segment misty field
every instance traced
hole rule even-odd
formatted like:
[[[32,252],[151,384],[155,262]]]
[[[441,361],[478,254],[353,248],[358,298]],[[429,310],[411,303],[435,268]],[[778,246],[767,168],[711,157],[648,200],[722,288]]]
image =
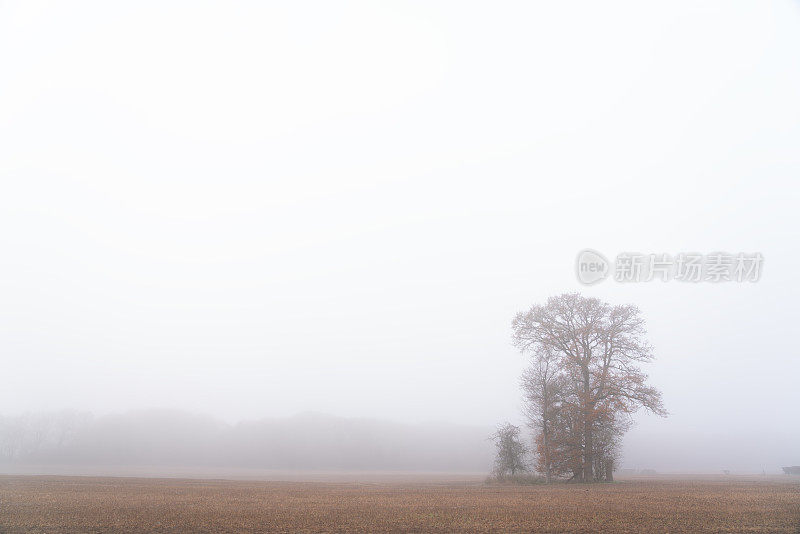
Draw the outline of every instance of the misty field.
[[[672,533],[733,532],[800,532],[800,484],[795,480],[637,480],[610,484],[535,486],[501,486],[478,483],[356,483],[280,482],[125,478],[1,476],[0,481],[0,532],[257,532],[668,532]]]

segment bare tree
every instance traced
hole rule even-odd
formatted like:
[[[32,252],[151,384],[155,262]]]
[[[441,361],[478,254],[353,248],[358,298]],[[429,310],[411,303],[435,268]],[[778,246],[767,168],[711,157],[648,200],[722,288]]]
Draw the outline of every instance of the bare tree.
[[[518,472],[526,471],[525,458],[526,448],[519,438],[520,434],[520,428],[509,423],[505,423],[493,434],[489,437],[496,442],[497,452],[494,469],[496,476],[501,479],[510,473],[512,477]]]
[[[544,473],[548,484],[552,481],[553,463],[555,458],[552,435],[558,412],[559,399],[561,395],[562,380],[560,380],[555,354],[545,348],[539,347],[531,367],[525,371],[521,380],[525,399],[524,410],[530,425],[534,431],[537,448],[541,453],[537,467],[539,471]]]
[[[611,477],[607,465],[613,466],[614,441],[626,428],[626,416],[641,407],[664,417],[667,413],[662,406],[660,391],[646,384],[647,377],[637,365],[653,359],[652,349],[645,339],[645,325],[638,308],[631,305],[611,305],[594,298],[589,298],[573,293],[552,297],[543,305],[535,305],[526,312],[517,314],[512,324],[514,344],[524,353],[530,354],[533,359],[532,375],[541,374],[540,367],[554,365],[557,377],[563,381],[558,410],[572,424],[577,424],[580,438],[581,464],[575,475],[580,480],[591,481],[602,476]],[[539,396],[530,396],[526,387],[526,394],[535,408],[544,413]],[[554,431],[549,428],[550,434],[543,453],[550,457],[554,448],[550,442]],[[602,458],[601,464],[606,473],[597,473],[597,458]],[[571,429],[560,428],[561,434],[572,435]]]

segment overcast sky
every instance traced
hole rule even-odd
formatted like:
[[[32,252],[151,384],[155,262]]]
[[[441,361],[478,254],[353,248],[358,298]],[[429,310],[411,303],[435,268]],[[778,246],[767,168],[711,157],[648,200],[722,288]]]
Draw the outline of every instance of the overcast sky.
[[[800,387],[800,351],[797,347],[800,198],[800,11],[797,1],[752,2],[388,2],[0,3],[0,413],[76,408],[104,413],[147,407],[180,408],[233,420],[311,411],[413,422],[439,420],[480,425],[522,420],[518,378],[527,361],[509,344],[512,315],[559,292],[574,291],[642,308],[658,359],[647,368],[671,415],[666,421],[643,416],[626,440],[628,462],[645,462],[656,443],[702,443],[704,448],[680,452],[684,466],[709,465],[715,444],[750,467],[753,442],[775,461],[798,463]],[[586,288],[575,279],[574,257],[587,246],[613,258],[617,253],[760,252],[765,259],[758,283],[605,282]]]

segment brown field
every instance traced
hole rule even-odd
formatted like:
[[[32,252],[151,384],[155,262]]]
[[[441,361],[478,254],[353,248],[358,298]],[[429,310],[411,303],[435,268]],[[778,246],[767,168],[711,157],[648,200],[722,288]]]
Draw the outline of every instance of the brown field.
[[[47,533],[100,532],[632,532],[694,533],[713,532],[782,532],[795,534],[800,532],[800,486],[796,479],[658,480],[631,480],[612,484],[535,486],[500,486],[471,481],[441,483],[423,482],[358,483],[292,482],[37,476],[0,476],[0,533],[35,532]]]

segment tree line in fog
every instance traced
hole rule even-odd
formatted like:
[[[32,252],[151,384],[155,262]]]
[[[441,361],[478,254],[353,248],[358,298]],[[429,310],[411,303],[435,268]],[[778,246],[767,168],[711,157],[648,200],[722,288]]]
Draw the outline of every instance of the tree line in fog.
[[[491,461],[491,445],[486,441],[486,429],[438,423],[409,425],[379,420],[345,418],[309,413],[289,418],[246,421],[231,425],[206,416],[173,411],[151,410],[96,417],[86,413],[64,412],[0,417],[0,461],[33,464],[228,466],[276,469],[321,469],[460,471],[481,472]]]

